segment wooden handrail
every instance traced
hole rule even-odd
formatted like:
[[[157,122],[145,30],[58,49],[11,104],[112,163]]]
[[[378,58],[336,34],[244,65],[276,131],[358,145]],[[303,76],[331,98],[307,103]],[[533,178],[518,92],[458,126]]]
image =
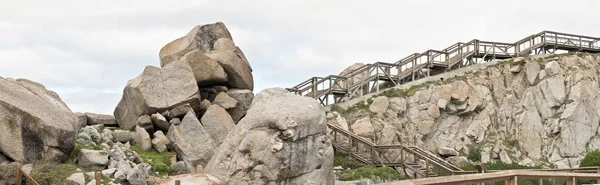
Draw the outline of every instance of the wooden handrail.
[[[368,83],[374,80],[379,80],[378,76],[383,75],[387,76],[391,79],[401,80],[409,71],[413,76],[414,81],[414,73],[426,67],[433,67],[435,63],[447,65],[453,65],[457,62],[469,57],[482,58],[488,57],[495,58],[499,53],[503,57],[516,57],[526,55],[540,48],[549,47],[552,49],[563,47],[573,50],[591,49],[591,51],[600,52],[600,45],[598,45],[600,38],[549,31],[543,31],[526,37],[513,43],[509,43],[486,41],[482,41],[475,39],[465,43],[459,42],[452,45],[442,50],[435,50],[431,49],[424,52],[411,54],[403,58],[392,64],[388,63],[378,62],[374,64],[368,64],[352,71],[345,75],[339,77],[351,78],[357,75],[361,75],[365,72],[369,73],[369,77],[361,79],[361,82],[356,82],[353,84],[363,84]],[[323,77],[314,77],[288,89],[288,90],[300,95],[309,90],[315,90],[319,88],[316,86],[325,81]],[[398,69],[397,77],[378,70],[371,70],[377,67],[394,67]],[[327,96],[332,88],[331,86],[321,90],[318,97],[315,91],[312,94],[316,99],[323,95]],[[346,84],[342,91],[348,92],[352,89]],[[493,47],[489,49],[480,49],[480,47]],[[566,40],[567,42],[558,43],[559,40]],[[551,44],[558,47],[547,46],[547,44]],[[478,55],[465,55],[468,54],[473,54],[474,52]],[[430,76],[428,69],[426,76]],[[377,83],[377,91],[380,89]],[[332,79],[331,74],[328,78]],[[458,61],[456,57],[461,58]],[[422,64],[430,64],[427,66]],[[374,71],[378,73],[373,74]],[[398,83],[392,82],[397,85]]]
[[[16,178],[16,185],[21,185],[22,181],[21,177],[24,176],[26,179],[27,184],[31,183],[31,184],[35,185],[39,185],[33,178],[22,170],[22,165],[19,163],[17,163],[16,168],[16,174],[15,172]]]

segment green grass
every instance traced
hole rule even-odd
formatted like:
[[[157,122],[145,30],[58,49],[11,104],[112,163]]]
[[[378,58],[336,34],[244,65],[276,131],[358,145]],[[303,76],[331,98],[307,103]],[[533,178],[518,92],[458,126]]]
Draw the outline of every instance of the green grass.
[[[48,161],[38,161],[35,166],[31,173],[32,178],[36,180],[39,184],[46,185],[60,185],[67,184],[66,178],[77,171],[77,166],[71,162],[63,163],[54,162]]]
[[[362,100],[361,102],[354,104],[356,105],[351,106],[345,110],[341,110],[338,112],[342,115],[347,115],[358,111],[359,110],[368,110],[368,108],[371,102],[369,101],[368,100],[366,105]]]
[[[177,154],[174,152],[167,152],[159,153],[155,150],[153,149],[149,151],[145,151],[140,148],[141,147],[136,146],[132,146],[131,149],[140,155],[140,156],[144,161],[145,162],[151,165],[154,171],[158,172],[160,176],[168,175],[172,171],[171,166],[171,158]]]
[[[469,152],[467,158],[471,161],[481,161],[481,149],[478,147],[471,147],[470,149],[469,147]]]
[[[536,166],[528,166],[520,165],[515,163],[509,164],[499,161],[495,162],[491,162],[487,163],[484,164],[488,170],[501,170],[520,169],[539,169],[542,167]]]
[[[340,166],[345,169],[351,168],[349,169],[355,169],[366,166],[366,165],[350,158],[347,155],[340,152],[337,152],[334,157],[334,166]]]
[[[582,161],[580,163],[580,167],[581,167],[600,166],[600,150],[593,150],[595,151],[590,151],[586,153],[586,155]]]
[[[505,145],[510,147],[517,148],[519,147],[519,141],[516,139],[508,139],[504,141],[504,143]]]
[[[354,170],[350,170],[343,173],[343,174],[339,175],[342,180],[346,181],[350,181],[364,179],[378,178],[385,181],[398,180],[402,180],[406,178],[398,174],[398,172],[394,169],[390,167],[361,167],[359,168]]]

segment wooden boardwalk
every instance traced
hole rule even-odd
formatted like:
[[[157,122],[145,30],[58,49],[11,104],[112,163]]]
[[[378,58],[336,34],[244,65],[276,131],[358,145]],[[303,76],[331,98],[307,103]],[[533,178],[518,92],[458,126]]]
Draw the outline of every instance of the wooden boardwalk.
[[[375,144],[368,139],[361,137],[336,125],[328,124],[329,135],[336,152],[342,151],[362,163],[378,167],[391,167],[397,170],[401,174],[409,175],[416,179],[402,182],[388,183],[392,184],[475,184],[501,182],[505,184],[516,184],[518,180],[536,180],[540,185],[543,179],[554,184],[556,180],[563,180],[568,184],[572,184],[578,180],[600,180],[600,166],[562,169],[539,169],[517,170],[488,170],[482,165],[477,165],[478,171],[466,171],[446,161],[435,154],[415,146],[399,145],[379,145]]]
[[[577,185],[577,180],[591,180],[600,181],[600,174],[596,166],[591,168],[582,168],[566,169],[562,171],[534,170],[509,170],[490,173],[485,173],[461,175],[446,177],[438,177],[417,179],[383,183],[380,185],[447,185],[488,184],[492,184],[517,185],[519,181],[526,180],[531,180],[536,182],[540,185],[545,184],[544,181],[553,184],[551,185],[558,184]]]
[[[442,50],[428,50],[422,53],[412,54],[393,63],[378,62],[361,67],[343,76],[331,75],[324,77],[313,77],[293,87],[286,89],[299,95],[312,97],[318,100],[324,105],[345,101],[372,92],[378,92],[383,89],[430,76],[482,62],[503,59],[540,54],[553,53],[557,51],[600,53],[600,38],[548,31],[544,31],[531,35],[513,43],[482,41],[475,39],[465,43],[460,42],[452,45]]]

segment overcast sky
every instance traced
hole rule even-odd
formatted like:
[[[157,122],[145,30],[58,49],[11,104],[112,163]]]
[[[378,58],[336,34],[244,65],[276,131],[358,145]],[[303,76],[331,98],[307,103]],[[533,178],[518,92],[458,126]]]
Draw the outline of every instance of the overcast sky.
[[[441,49],[460,41],[464,42],[475,39],[505,42],[513,42],[531,34],[548,30],[600,37],[600,1],[592,0],[571,1],[547,0],[535,2],[522,0],[471,1],[449,0],[429,1],[423,0],[413,1],[293,0],[274,0],[270,1],[248,0],[183,1],[179,0],[160,1],[150,0],[104,0],[95,2],[78,0],[0,0],[0,77],[25,78],[42,83],[49,89],[57,92],[73,111],[82,112],[112,113],[121,96],[127,80],[137,77],[146,65],[159,66],[158,51],[167,43],[184,35],[195,26],[219,21],[224,22],[230,31],[236,44],[243,50],[254,70],[255,93],[267,87],[290,87],[310,77],[337,74],[347,66],[357,62],[370,63],[378,61],[393,62],[410,54],[431,49]]]

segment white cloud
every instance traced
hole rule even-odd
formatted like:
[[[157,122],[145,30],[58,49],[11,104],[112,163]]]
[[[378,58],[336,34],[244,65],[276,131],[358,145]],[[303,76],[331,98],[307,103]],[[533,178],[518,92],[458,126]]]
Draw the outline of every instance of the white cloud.
[[[347,66],[357,62],[369,63],[378,61],[393,62],[410,54],[431,49],[441,49],[457,42],[468,41],[475,38],[495,41],[512,42],[530,34],[545,30],[600,36],[600,26],[593,24],[600,13],[596,10],[600,2],[591,0],[569,1],[569,7],[559,0],[537,1],[509,0],[499,1],[460,0],[456,1],[377,1],[335,0],[327,1],[307,0],[273,1],[269,0],[245,1],[238,0],[170,1],[139,0],[127,1],[110,0],[94,1],[61,0],[53,1],[31,0],[17,1],[0,0],[0,76],[31,79],[37,81],[58,92],[73,111],[111,113],[120,99],[122,89],[128,80],[138,76],[145,65],[158,65],[158,50],[168,42],[184,35],[196,25],[221,21],[227,25],[237,45],[241,47],[254,69],[256,92],[271,86],[288,87],[314,76],[324,76],[338,73]]]

